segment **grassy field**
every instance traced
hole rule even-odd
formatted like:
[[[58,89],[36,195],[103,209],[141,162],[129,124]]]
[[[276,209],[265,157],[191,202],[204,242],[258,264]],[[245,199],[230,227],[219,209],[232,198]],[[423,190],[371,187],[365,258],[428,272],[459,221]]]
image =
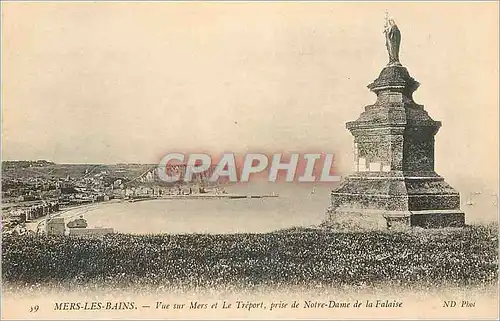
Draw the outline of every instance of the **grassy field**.
[[[498,225],[478,226],[461,229],[429,230],[416,230],[409,232],[380,232],[346,233],[301,229],[262,234],[207,235],[201,234],[177,235],[150,235],[138,236],[118,234],[89,238],[14,236],[4,236],[2,243],[2,275],[4,286],[10,287],[55,284],[63,286],[86,286],[90,284],[98,284],[121,287],[142,285],[183,288],[202,287],[301,286],[375,286],[382,283],[394,286],[406,286],[417,285],[434,286],[443,285],[464,286],[496,282],[498,278]]]

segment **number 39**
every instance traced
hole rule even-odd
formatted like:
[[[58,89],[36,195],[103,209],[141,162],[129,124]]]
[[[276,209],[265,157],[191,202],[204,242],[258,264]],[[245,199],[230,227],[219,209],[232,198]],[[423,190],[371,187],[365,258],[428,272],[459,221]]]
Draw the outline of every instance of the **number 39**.
[[[33,313],[37,312],[39,310],[39,306],[37,305],[32,306],[30,308],[30,312]]]

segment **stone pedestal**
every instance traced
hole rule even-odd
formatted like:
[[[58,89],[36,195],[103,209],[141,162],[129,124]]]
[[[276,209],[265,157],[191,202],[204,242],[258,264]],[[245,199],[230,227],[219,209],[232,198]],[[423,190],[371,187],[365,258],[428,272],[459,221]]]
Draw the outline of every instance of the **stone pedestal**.
[[[377,101],[372,105],[366,106],[364,111],[357,120],[347,123],[347,128],[354,137],[354,173],[346,178],[338,189],[331,192],[331,205],[327,212],[326,225],[333,226],[355,226],[371,228],[403,227],[416,226],[433,228],[438,227],[463,226],[465,222],[465,215],[460,209],[460,195],[434,171],[434,137],[442,124],[438,121],[434,121],[425,110],[423,106],[414,102],[412,95],[419,85],[409,74],[406,68],[398,64],[385,67],[375,81],[367,87],[377,95]]]

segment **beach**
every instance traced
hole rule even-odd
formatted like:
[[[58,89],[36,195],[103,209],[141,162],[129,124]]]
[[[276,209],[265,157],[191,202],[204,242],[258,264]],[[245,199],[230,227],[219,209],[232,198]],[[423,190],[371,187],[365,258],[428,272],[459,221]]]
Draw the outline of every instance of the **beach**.
[[[298,226],[306,227],[320,224],[324,218],[325,211],[329,204],[329,196],[332,186],[328,185],[318,185],[264,184],[252,183],[254,184],[230,186],[228,193],[236,195],[270,195],[275,192],[280,197],[252,198],[217,198],[175,197],[132,202],[117,199],[105,202],[95,203],[64,209],[53,216],[65,218],[66,225],[70,220],[83,216],[87,220],[89,228],[96,227],[111,227],[118,233],[137,234],[154,234],[161,233],[176,234],[199,233],[220,234],[243,233],[264,233]],[[494,198],[487,193],[475,196],[475,203],[468,206],[466,197],[462,197],[462,208],[467,212],[467,224],[487,224],[497,220],[497,208],[493,202]],[[45,217],[26,224],[28,229],[36,231],[39,224],[44,224]]]

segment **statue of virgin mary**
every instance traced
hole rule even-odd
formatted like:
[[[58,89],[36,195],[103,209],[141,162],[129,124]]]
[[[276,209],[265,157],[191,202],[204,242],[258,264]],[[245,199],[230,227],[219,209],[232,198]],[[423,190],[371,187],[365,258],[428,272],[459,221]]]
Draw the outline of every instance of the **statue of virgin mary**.
[[[386,39],[386,45],[389,56],[389,65],[400,65],[399,58],[399,51],[401,39],[401,34],[399,29],[393,19],[389,19],[386,27],[384,31]]]

